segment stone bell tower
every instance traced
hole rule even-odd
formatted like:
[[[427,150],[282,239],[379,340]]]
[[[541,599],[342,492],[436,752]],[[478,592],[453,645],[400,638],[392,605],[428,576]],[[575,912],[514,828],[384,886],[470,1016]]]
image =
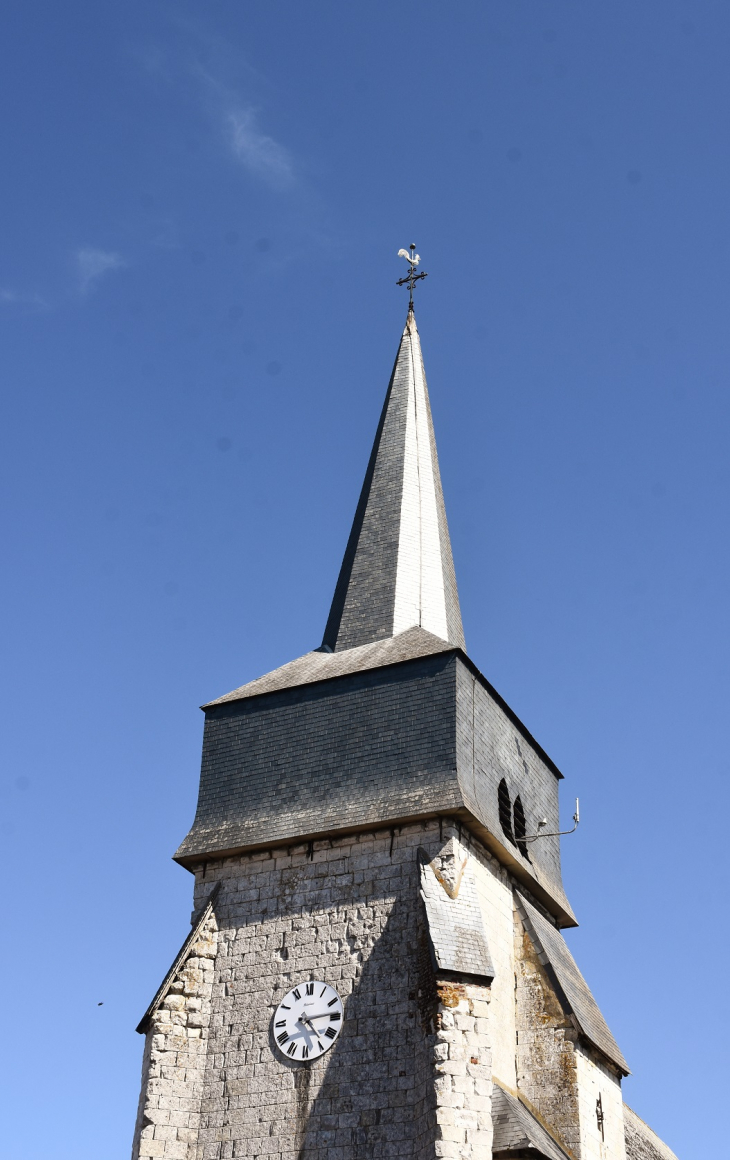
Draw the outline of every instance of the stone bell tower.
[[[145,1038],[141,1100],[134,1139],[133,1160],[233,1160],[350,1160],[519,1157],[567,1160],[668,1160],[674,1155],[622,1101],[621,1082],[629,1068],[560,932],[577,924],[561,878],[558,794],[562,774],[466,653],[419,335],[410,305],[321,647],[206,705],[200,793],[193,826],[174,857],[196,877],[192,928],[138,1027]]]

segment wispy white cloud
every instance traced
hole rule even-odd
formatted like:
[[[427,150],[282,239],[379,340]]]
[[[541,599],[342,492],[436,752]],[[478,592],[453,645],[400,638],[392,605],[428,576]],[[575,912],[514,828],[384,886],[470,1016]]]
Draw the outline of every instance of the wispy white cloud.
[[[230,136],[230,143],[233,154],[249,171],[265,181],[274,188],[282,189],[291,185],[294,180],[294,172],[291,158],[287,149],[258,129],[254,112],[250,109],[235,109],[227,114],[227,124]]]
[[[89,247],[83,247],[76,252],[77,267],[81,292],[86,293],[102,275],[108,272],[125,267],[128,263],[117,253]]]
[[[47,304],[41,296],[17,291],[9,288],[0,288],[0,304],[10,306],[14,306],[30,308],[44,308]]]

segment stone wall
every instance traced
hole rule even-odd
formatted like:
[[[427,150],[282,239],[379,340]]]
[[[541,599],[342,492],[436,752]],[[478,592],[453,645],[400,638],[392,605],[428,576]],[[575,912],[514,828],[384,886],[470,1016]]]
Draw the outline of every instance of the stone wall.
[[[169,1160],[196,1160],[207,1055],[207,1029],[210,1023],[215,959],[218,942],[215,915],[210,915],[160,1006],[154,1013],[146,1035],[142,1074],[142,1087],[132,1153],[133,1160],[148,1160],[159,1157]]]
[[[164,1002],[147,1037],[145,1088],[135,1160],[156,1156],[179,1160],[231,1160],[235,1157],[275,1157],[281,1160],[371,1160],[375,1158],[485,1160],[491,1156],[491,1061],[488,1039],[488,986],[435,977],[419,889],[418,847],[435,856],[449,838],[438,821],[225,859],[201,867],[196,876],[196,906],[203,906],[215,882],[223,884],[215,905],[217,949],[213,969],[200,976],[210,995],[194,994],[181,979]],[[336,987],[345,1002],[345,1020],[340,1037],[325,1057],[296,1064],[279,1054],[272,1040],[271,1017],[280,998],[297,982],[319,977]],[[189,1034],[197,1041],[191,1052]]]
[[[489,988],[485,986],[441,983],[437,986],[438,1002],[433,1049],[436,1076],[434,1085],[436,1101],[434,1150],[426,1149],[423,1156],[434,1156],[452,1160],[469,1157],[473,1160],[491,1160],[492,1145],[491,1094],[491,1053],[489,1049]]]
[[[559,1138],[576,1157],[581,1156],[578,1099],[578,1075],[575,1048],[577,1033],[569,1015],[564,1012],[529,935],[515,910],[514,919],[514,962],[515,978],[517,1087]]]
[[[625,1160],[625,1142],[624,1109],[620,1082],[615,1072],[584,1044],[577,1044],[576,1053],[580,1130],[580,1152],[582,1160]],[[597,1118],[597,1103],[600,1098],[603,1117],[602,1131]]]
[[[583,1160],[625,1160],[623,1107],[620,1077],[616,1069],[580,1036],[574,1018],[563,1006],[553,983],[516,908],[514,916],[514,950],[515,972],[517,1089],[570,1152]],[[602,1129],[597,1116],[597,1104],[600,1096],[603,1118]]]
[[[231,857],[200,865],[196,875],[195,900],[198,914],[218,882],[214,924],[196,944],[155,1017],[147,1036],[143,1092],[133,1160],[233,1160],[238,1157],[278,1160],[433,1160],[491,1160],[491,1076],[520,1097],[530,1111],[578,1160],[624,1160],[620,1085],[616,1074],[579,1040],[577,1025],[565,1009],[514,903],[514,883],[508,871],[458,821],[443,819]],[[437,937],[419,892],[424,851],[446,900],[455,898],[460,875],[479,904],[494,975],[492,983],[435,969],[428,936]],[[336,987],[344,1001],[345,1019],[340,1037],[326,1056],[304,1063],[283,1058],[273,1043],[270,1020],[279,1001],[292,986],[317,977]],[[603,1100],[605,1141],[598,1136],[595,1105],[599,1091]],[[444,867],[448,860],[460,871],[446,881]]]
[[[471,854],[481,906],[487,932],[487,938],[494,968],[494,978],[491,986],[490,1027],[493,1075],[512,1090],[517,1086],[515,1066],[516,1050],[514,942],[513,937],[513,892],[512,881],[507,871],[478,843],[463,834],[461,839]]]

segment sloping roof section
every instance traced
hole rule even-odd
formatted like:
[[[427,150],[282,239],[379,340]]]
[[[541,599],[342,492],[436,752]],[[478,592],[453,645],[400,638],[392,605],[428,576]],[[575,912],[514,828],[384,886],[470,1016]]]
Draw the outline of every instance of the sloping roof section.
[[[425,906],[430,940],[437,970],[481,977],[490,980],[495,977],[473,873],[468,866],[464,872],[456,896],[452,897],[437,878],[426,851],[419,847],[419,858],[421,878],[421,893]]]
[[[546,1160],[572,1160],[571,1154],[558,1143],[538,1119],[515,1094],[507,1091],[494,1081],[492,1093],[493,1151],[494,1157],[528,1153],[532,1156]]]
[[[153,999],[136,1028],[137,1032],[141,1034],[146,1033],[153,1017],[168,993],[180,970],[190,955],[198,939],[203,936],[205,926],[213,911],[214,905],[222,885],[219,880],[213,887],[203,908],[170,967]]]
[[[336,653],[315,650],[270,672],[207,704],[203,708],[335,678],[451,650],[454,646],[419,627],[414,627],[396,636]]]
[[[678,1160],[676,1155],[628,1105],[624,1104],[624,1130],[627,1160]]]
[[[420,341],[414,315],[409,310],[329,614],[323,642],[336,652],[397,635],[416,625],[464,649],[464,637]]]
[[[516,892],[517,902],[522,918],[544,966],[551,970],[561,1000],[575,1019],[584,1037],[627,1076],[630,1070],[606,1022],[561,933],[520,893]]]

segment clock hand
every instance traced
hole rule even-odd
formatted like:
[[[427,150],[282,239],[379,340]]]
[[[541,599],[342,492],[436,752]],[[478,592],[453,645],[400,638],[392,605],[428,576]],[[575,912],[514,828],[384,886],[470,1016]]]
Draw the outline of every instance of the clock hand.
[[[321,1043],[321,1037],[315,1026],[311,1023],[311,1019],[307,1015],[303,1013],[299,1018],[299,1022],[302,1022],[305,1026],[308,1025],[311,1029],[317,1036]]]

